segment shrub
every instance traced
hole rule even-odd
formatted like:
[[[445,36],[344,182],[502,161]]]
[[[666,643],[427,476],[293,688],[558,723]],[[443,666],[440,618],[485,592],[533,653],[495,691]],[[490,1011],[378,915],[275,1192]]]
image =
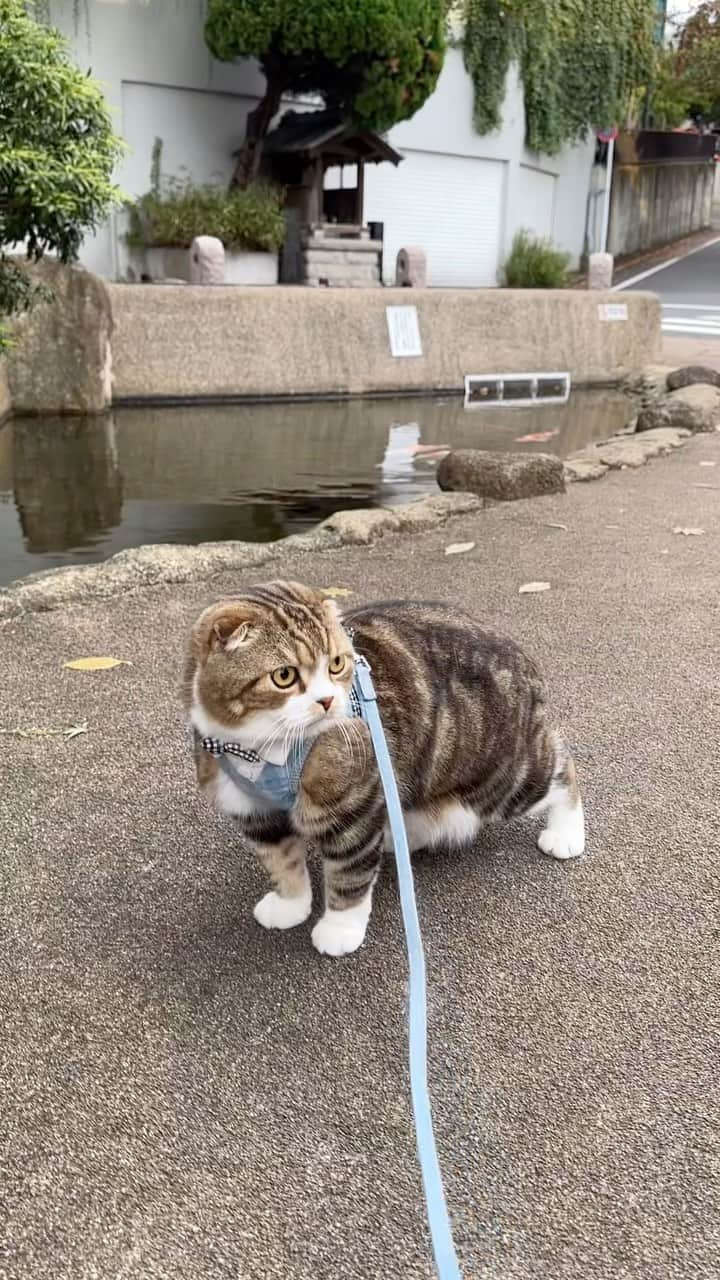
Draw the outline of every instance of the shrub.
[[[529,232],[521,230],[515,235],[511,251],[504,265],[504,285],[509,288],[561,288],[567,286],[570,256],[554,248],[550,241],[534,237]]]
[[[162,187],[158,184],[150,191],[129,205],[130,224],[126,241],[134,246],[188,248],[197,235],[211,235],[221,240],[226,249],[276,252],[282,245],[285,233],[281,191],[266,184],[256,183],[244,190],[229,191],[216,185],[195,185],[190,181],[169,180]]]

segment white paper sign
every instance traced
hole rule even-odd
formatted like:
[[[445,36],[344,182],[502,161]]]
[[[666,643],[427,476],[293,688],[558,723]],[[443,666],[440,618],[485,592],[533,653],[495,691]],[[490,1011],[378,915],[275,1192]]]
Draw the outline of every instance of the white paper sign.
[[[391,353],[393,357],[419,357],[423,354],[416,306],[386,306],[386,313]]]
[[[598,314],[600,321],[608,322],[619,321],[626,321],[628,318],[628,313],[627,304],[622,303],[610,304],[598,304]]]

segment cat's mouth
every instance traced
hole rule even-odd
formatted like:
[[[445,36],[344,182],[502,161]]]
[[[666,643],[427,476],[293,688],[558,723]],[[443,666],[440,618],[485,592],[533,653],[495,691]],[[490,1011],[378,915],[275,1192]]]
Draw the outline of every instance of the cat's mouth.
[[[330,728],[347,715],[347,710],[339,700],[328,709],[319,710],[306,722],[305,733],[315,737],[319,733]]]

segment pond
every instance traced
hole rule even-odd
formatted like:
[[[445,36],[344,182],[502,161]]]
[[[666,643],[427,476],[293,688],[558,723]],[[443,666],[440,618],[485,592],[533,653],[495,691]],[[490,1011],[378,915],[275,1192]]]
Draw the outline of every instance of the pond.
[[[565,456],[595,439],[603,439],[623,429],[630,415],[630,402],[620,391],[576,391],[566,405],[465,411],[459,398],[386,399],[249,405],[125,408],[94,418],[17,418],[0,427],[0,584],[44,568],[99,561],[123,549],[147,543],[191,543],[229,539],[268,541],[307,529],[338,509],[396,504],[436,491],[436,459],[417,446],[438,445],[504,450],[542,450]]]

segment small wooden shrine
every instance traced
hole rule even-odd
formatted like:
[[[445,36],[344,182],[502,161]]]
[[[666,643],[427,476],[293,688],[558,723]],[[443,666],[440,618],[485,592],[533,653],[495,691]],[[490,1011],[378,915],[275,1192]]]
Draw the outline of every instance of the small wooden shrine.
[[[371,284],[380,282],[381,238],[364,225],[364,165],[388,161],[397,166],[403,158],[380,135],[368,130],[359,130],[330,109],[318,112],[287,112],[264,142],[261,175],[282,186],[286,192],[287,237],[281,264],[281,280],[286,283],[335,284]],[[339,182],[326,185],[326,172],[339,170]],[[349,169],[354,177],[353,185],[344,185],[344,173]]]

